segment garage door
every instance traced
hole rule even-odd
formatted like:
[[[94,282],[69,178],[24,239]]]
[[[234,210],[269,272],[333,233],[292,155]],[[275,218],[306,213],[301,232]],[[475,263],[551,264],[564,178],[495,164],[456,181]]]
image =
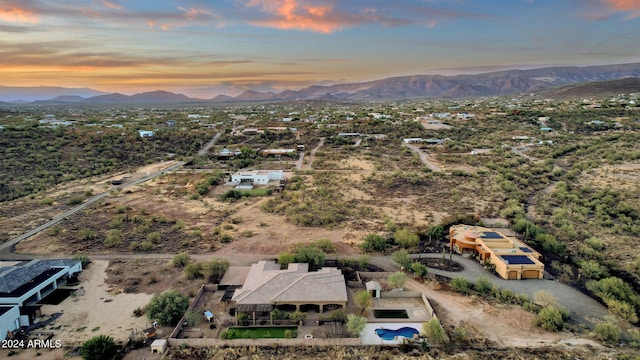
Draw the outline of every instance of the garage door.
[[[523,279],[539,279],[540,272],[536,270],[525,270],[523,273]]]
[[[516,271],[510,271],[508,275],[508,279],[510,280],[514,280],[518,279],[518,272]]]

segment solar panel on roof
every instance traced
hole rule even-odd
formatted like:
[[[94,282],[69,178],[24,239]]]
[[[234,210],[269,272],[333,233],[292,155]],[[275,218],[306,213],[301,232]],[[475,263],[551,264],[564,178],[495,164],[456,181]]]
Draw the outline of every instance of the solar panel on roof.
[[[496,232],[485,232],[481,234],[481,238],[494,239],[499,239],[503,236]]]
[[[519,255],[502,255],[501,257],[507,264],[514,265],[531,265],[536,263],[528,256],[520,255]]]
[[[530,248],[526,247],[520,247],[520,250],[526,253],[530,253],[533,252]]]

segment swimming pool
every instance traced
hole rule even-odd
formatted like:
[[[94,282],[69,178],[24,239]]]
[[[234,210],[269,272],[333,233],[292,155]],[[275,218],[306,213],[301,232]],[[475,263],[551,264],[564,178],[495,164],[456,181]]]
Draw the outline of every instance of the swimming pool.
[[[384,340],[393,340],[399,336],[405,337],[411,339],[415,335],[419,334],[419,331],[414,328],[408,327],[403,327],[396,330],[381,328],[375,329],[375,332],[378,337]]]

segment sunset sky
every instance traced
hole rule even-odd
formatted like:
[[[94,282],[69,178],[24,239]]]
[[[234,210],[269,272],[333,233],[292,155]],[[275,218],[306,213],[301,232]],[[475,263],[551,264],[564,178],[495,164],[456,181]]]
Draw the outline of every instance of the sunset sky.
[[[88,87],[104,91],[130,93],[162,89],[207,99],[221,93],[235,95],[247,89],[280,91],[285,88],[296,89],[313,84],[364,81],[400,75],[477,73],[505,69],[568,65],[590,65],[640,62],[640,0],[263,0],[13,0],[0,0],[0,86],[41,86]]]

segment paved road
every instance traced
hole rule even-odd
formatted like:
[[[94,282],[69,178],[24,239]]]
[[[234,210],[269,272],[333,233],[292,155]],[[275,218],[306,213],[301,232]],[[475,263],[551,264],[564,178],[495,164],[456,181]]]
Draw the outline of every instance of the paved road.
[[[306,170],[310,170],[312,169],[312,165],[316,152],[324,145],[325,139],[324,137],[321,137],[319,142],[317,146],[311,150],[308,163],[306,168],[308,169]]]
[[[442,172],[442,169],[435,164],[429,159],[429,155],[422,151],[417,145],[413,144],[403,144],[408,147],[412,150],[412,151],[418,155],[422,163],[426,166],[433,171],[438,172]]]
[[[209,150],[217,141],[221,135],[220,131],[218,134],[217,132],[214,136],[202,149],[198,151],[198,155],[201,156],[205,155]]]
[[[1,245],[0,246],[0,253],[5,253],[13,248],[17,243],[38,233],[56,224],[66,218],[100,201],[110,195],[111,191],[108,191],[94,196],[90,198],[83,203],[73,208],[37,227],[16,237]],[[173,165],[139,179],[117,186],[116,188],[122,189],[127,187],[134,186],[176,169],[184,165],[184,162],[178,162]]]
[[[587,325],[594,326],[593,318],[602,319],[609,313],[606,308],[595,300],[584,294],[572,287],[554,280],[539,279],[515,280],[505,280],[497,277],[490,273],[474,260],[457,255],[452,255],[452,260],[459,262],[464,266],[464,270],[459,272],[452,272],[429,268],[430,273],[450,278],[461,277],[473,282],[475,282],[482,278],[486,279],[494,285],[503,289],[509,289],[515,293],[527,295],[530,300],[534,300],[534,295],[537,291],[544,290],[554,295],[559,305],[567,309],[571,312],[572,318],[581,323]],[[412,258],[441,258],[442,254],[434,254],[429,254],[411,255]],[[386,269],[385,261],[388,264],[389,259],[382,262],[376,257],[372,257],[372,263]],[[397,271],[397,264],[395,269],[390,267],[388,271]],[[449,254],[445,254],[445,258],[449,258]]]

